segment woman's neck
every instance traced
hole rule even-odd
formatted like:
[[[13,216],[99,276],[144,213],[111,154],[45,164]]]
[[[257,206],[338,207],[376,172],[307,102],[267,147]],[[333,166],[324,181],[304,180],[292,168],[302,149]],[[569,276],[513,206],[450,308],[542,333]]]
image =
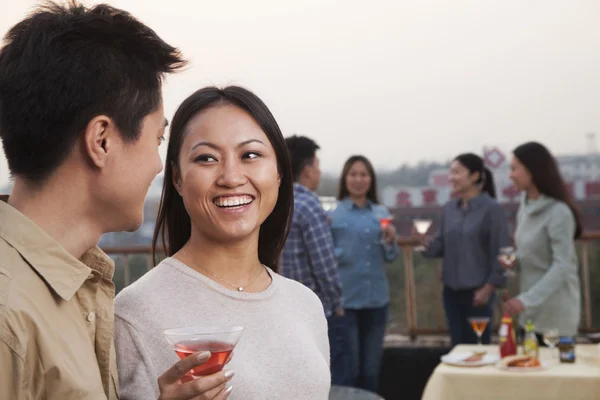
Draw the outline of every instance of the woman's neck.
[[[351,194],[350,198],[357,206],[362,208],[363,207],[366,205],[367,201],[367,197],[365,196],[352,196]]]
[[[533,186],[526,190],[526,196],[528,200],[538,200],[541,195],[541,194],[537,188],[538,187]]]
[[[461,201],[461,203],[463,207],[467,207],[469,201],[478,196],[482,193],[481,192],[478,188],[473,188],[466,191],[460,195]]]
[[[206,237],[192,227],[192,233],[190,238],[184,246],[174,257],[194,269],[222,285],[231,289],[233,285],[242,287],[255,280],[264,270],[258,256],[258,231],[250,237],[240,241],[224,242]],[[265,290],[271,278],[266,285],[260,279],[252,285],[252,292]],[[221,279],[213,279],[217,277]]]

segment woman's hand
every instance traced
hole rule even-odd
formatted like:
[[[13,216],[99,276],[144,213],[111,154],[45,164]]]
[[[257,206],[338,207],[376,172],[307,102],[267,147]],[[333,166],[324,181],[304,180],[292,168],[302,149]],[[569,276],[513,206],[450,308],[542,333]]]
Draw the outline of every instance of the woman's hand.
[[[497,259],[502,268],[507,269],[513,269],[515,266],[515,258],[509,258],[503,255],[498,255]]]
[[[473,302],[473,307],[481,308],[487,306],[489,300],[495,289],[491,284],[486,284],[478,289],[474,291]]]
[[[524,305],[519,299],[515,297],[505,302],[504,305],[505,310],[511,315],[517,315],[521,313],[525,310],[525,306]]]
[[[231,380],[234,374],[233,370],[225,371],[221,371],[211,375],[200,377],[196,379],[192,379],[188,373],[191,370],[195,367],[203,364],[209,360],[210,356],[210,352],[197,352],[179,361],[158,378],[158,383],[160,394],[159,400],[185,400],[189,399],[198,400],[226,400],[231,393],[232,387],[227,388],[226,383]]]
[[[393,244],[396,238],[396,228],[391,224],[389,224],[383,231],[383,238],[386,244],[391,245]]]
[[[423,247],[423,248],[427,248],[430,240],[426,234],[419,233],[416,229],[414,225],[413,225],[411,233],[411,236],[417,240],[419,245]]]

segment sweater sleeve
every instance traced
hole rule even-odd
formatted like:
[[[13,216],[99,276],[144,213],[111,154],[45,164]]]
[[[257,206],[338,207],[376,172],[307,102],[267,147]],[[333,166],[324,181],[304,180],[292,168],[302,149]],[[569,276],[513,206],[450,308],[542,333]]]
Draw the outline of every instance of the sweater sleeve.
[[[150,358],[135,328],[123,319],[115,315],[115,333],[114,337],[119,375],[120,396],[120,400],[154,399],[158,398],[159,394],[157,379],[158,377]]]
[[[547,271],[541,279],[527,291],[519,295],[518,298],[526,308],[538,306],[543,303],[564,283],[568,276],[577,270],[577,264],[573,262],[575,253],[575,245],[574,241],[575,223],[571,210],[566,206],[562,206],[555,209],[547,229],[547,234],[551,247],[552,261]]]

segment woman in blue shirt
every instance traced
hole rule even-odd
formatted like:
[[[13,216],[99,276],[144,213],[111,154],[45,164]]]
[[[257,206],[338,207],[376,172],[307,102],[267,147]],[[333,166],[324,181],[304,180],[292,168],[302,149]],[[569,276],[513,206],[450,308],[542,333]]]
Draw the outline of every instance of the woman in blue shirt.
[[[438,257],[443,259],[442,277],[443,285],[443,299],[448,327],[451,335],[452,345],[477,343],[477,338],[467,319],[474,317],[492,317],[495,288],[504,286],[505,280],[503,270],[497,259],[500,248],[511,245],[506,219],[503,208],[495,199],[495,191],[492,174],[485,166],[480,156],[470,153],[457,156],[450,166],[449,177],[453,192],[459,196],[443,205],[440,227],[433,240],[429,243],[423,238],[426,248],[422,255],[426,257]],[[490,324],[489,322],[482,336],[482,342],[486,344],[490,342]]]
[[[388,314],[389,290],[384,263],[393,261],[397,256],[397,249],[394,242],[396,234],[395,228],[390,224],[382,230],[379,219],[391,217],[389,211],[379,203],[377,196],[376,177],[371,163],[364,156],[351,156],[346,163],[341,176],[339,194],[339,203],[332,215],[331,225],[340,276],[343,288],[344,309],[348,327],[352,358],[351,373],[354,386],[376,392],[383,349],[383,343]]]

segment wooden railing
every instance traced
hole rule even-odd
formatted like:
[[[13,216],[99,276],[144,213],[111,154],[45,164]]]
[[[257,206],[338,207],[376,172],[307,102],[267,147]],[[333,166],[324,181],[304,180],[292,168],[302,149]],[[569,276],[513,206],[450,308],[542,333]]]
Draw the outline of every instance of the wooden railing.
[[[404,284],[406,307],[406,332],[412,339],[421,334],[447,334],[442,303],[441,260],[435,263],[435,291],[436,295],[435,302],[435,328],[426,328],[418,326],[417,293],[417,287],[415,283],[415,277],[414,248],[419,244],[413,237],[399,237],[398,244],[401,249],[404,263]],[[583,333],[600,331],[593,328],[590,280],[590,261],[589,246],[592,241],[600,241],[600,232],[586,232],[580,240],[580,252],[579,256],[583,303],[583,319],[581,329]],[[138,247],[106,247],[102,249],[109,255],[122,255],[124,268],[124,286],[130,285],[131,280],[130,266],[128,262],[131,255],[146,255],[146,265],[147,271],[153,267],[150,247],[144,246]]]

